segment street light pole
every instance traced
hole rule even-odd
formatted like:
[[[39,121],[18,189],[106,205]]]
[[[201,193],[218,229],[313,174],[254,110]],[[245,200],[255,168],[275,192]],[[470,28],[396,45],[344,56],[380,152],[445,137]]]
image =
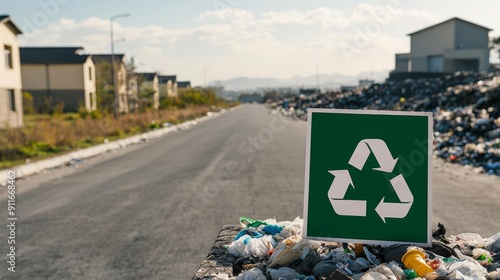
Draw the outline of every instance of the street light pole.
[[[110,17],[110,26],[111,48],[111,53],[112,75],[112,81],[114,93],[114,117],[117,118],[119,114],[118,112],[119,106],[118,96],[117,89],[117,85],[115,73],[115,65],[114,44],[113,23],[114,18],[115,19],[130,16],[132,15],[128,13],[126,14],[122,14]]]

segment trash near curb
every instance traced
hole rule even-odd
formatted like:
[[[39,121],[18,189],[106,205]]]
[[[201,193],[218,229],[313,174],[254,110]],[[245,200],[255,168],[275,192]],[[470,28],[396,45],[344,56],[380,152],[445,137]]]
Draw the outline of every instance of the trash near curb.
[[[228,110],[223,110],[220,112],[208,112],[206,116],[202,117],[173,126],[169,126],[126,138],[87,148],[71,152],[67,154],[18,166],[8,169],[0,170],[0,185],[4,184],[8,179],[8,170],[15,170],[16,174],[16,178],[21,178],[27,176],[46,170],[62,166],[76,162],[80,162],[84,159],[92,157],[115,150],[124,148],[130,145],[144,143],[156,138],[159,138],[171,133],[178,131],[186,130],[203,122],[217,117],[226,112],[236,110],[237,106]]]
[[[500,279],[500,232],[486,239],[475,233],[464,233],[446,236],[446,228],[441,223],[433,233],[432,247],[417,247],[410,244],[396,244],[388,246],[350,243],[324,242],[302,239],[302,220],[298,217],[293,221],[278,222],[274,219],[257,220],[241,217],[239,225],[225,225],[214,243],[206,260],[202,263],[192,279],[197,280],[205,279],[268,280],[324,280],[343,279],[347,280],[414,279]]]

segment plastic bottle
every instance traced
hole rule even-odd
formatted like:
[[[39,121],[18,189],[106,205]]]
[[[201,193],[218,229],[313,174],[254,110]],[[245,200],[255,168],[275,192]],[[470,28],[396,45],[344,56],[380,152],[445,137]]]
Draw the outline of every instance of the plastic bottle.
[[[411,269],[406,269],[402,271],[406,274],[407,279],[413,279],[417,277],[418,276],[415,270]]]
[[[423,252],[422,252],[417,249],[410,249],[402,256],[402,261],[406,268],[413,269],[416,271],[418,276],[421,277],[425,277],[429,273],[433,273],[434,271],[431,267],[427,265],[424,259],[425,256]]]

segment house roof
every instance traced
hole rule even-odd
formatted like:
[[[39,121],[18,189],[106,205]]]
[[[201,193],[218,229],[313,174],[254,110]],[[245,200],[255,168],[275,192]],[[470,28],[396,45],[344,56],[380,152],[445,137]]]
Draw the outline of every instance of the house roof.
[[[83,49],[83,47],[20,47],[20,59],[22,64],[82,64],[86,62],[89,56],[90,55],[81,55],[77,53]]]
[[[190,81],[180,81],[176,84],[178,84],[178,88],[184,88],[191,87],[191,85]]]
[[[95,63],[104,62],[111,64],[112,56],[111,54],[92,54],[91,56]],[[115,58],[115,62],[119,63],[124,61],[125,54],[114,54]]]
[[[173,82],[174,84],[176,81],[176,75],[159,75],[158,78],[159,79],[159,83],[167,83],[169,80]]]
[[[136,75],[141,77],[146,81],[153,81],[155,76],[157,76],[157,73],[153,72],[147,72],[143,73],[135,73]]]
[[[0,15],[0,23],[4,23],[5,24],[17,35],[23,34],[22,33],[22,31],[16,26],[12,20],[11,20],[9,15]]]
[[[414,35],[414,34],[422,32],[440,25],[447,23],[451,21],[459,21],[472,25],[482,28],[488,31],[492,31],[492,29],[476,24],[456,17],[450,19],[436,24],[425,28],[408,34],[406,35],[410,36]]]

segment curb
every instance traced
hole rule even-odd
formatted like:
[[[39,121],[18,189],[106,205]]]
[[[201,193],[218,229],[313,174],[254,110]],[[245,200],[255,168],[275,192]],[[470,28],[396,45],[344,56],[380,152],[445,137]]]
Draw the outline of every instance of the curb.
[[[242,228],[241,225],[224,225],[211,248],[209,253],[205,260],[200,265],[193,277],[192,280],[201,280],[218,279],[217,274],[226,275],[233,278],[233,264],[236,260],[235,257],[227,253],[227,246],[230,245],[234,238]]]
[[[93,157],[108,152],[126,147],[130,145],[143,143],[155,138],[159,138],[171,133],[188,129],[199,124],[200,123],[217,117],[226,112],[236,110],[239,106],[219,112],[208,112],[206,116],[198,118],[194,120],[188,121],[175,126],[159,129],[137,135],[127,138],[118,140],[71,152],[67,154],[22,165],[13,167],[8,169],[0,170],[0,186],[6,183],[9,177],[9,171],[15,171],[15,177],[17,179],[38,173],[45,170],[65,165],[73,160],[83,159]]]

